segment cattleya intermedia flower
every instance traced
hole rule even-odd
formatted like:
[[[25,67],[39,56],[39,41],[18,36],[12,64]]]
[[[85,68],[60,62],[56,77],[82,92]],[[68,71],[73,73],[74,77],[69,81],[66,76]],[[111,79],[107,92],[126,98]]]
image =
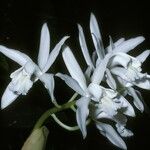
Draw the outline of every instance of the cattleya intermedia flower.
[[[90,80],[88,84],[88,82],[73,54],[68,46],[66,46],[63,51],[63,58],[71,77],[67,75],[61,73],[55,74],[59,77],[65,81],[67,85],[73,89],[76,92],[81,95],[81,98],[77,100],[76,104],[77,106],[76,117],[78,125],[82,132],[84,138],[85,138],[87,134],[86,127],[86,121],[89,115],[95,122],[97,127],[103,135],[104,135],[114,144],[121,148],[126,149],[126,145],[124,142],[111,125],[110,124],[101,122],[101,119],[105,119],[110,120],[116,123],[116,127],[121,136],[125,137],[134,135],[133,134],[130,130],[129,130],[125,128],[127,120],[126,116],[125,115],[133,117],[135,116],[135,113],[133,108],[129,102],[121,95],[114,90],[105,88],[101,86],[100,85],[102,79],[100,75],[96,73],[98,73],[97,69],[99,69],[103,70],[103,65],[100,69],[99,67],[95,69],[93,74]]]
[[[68,36],[63,37],[56,45],[52,51],[50,53],[50,36],[47,24],[44,24],[41,31],[41,35],[40,42],[38,58],[38,65],[35,64],[30,57],[23,53],[19,51],[5,47],[5,46],[0,45],[0,52],[2,53],[9,58],[18,63],[21,67],[12,73],[10,76],[12,80],[11,81],[8,85],[2,97],[1,102],[1,108],[3,109],[13,102],[19,95],[26,95],[31,87],[32,87],[33,83],[37,81],[38,79],[43,82],[49,93],[53,102],[55,102],[55,98],[53,94],[54,88],[54,81],[53,74],[47,73],[46,73],[54,62],[58,55],[60,51],[62,46],[68,37]]]
[[[100,69],[97,69],[103,78],[103,81],[106,81],[110,88],[111,88],[120,92],[121,90],[125,95],[127,94],[133,97],[135,106],[142,112],[143,112],[144,108],[143,104],[141,101],[141,96],[140,92],[134,89],[134,85],[140,88],[150,90],[150,76],[146,73],[142,73],[142,67],[141,69],[142,64],[150,54],[150,50],[146,50],[142,53],[139,55],[135,57],[133,57],[127,54],[129,52],[135,48],[137,46],[144,41],[144,37],[141,36],[127,40],[123,38],[120,39],[114,43],[113,42],[111,36],[110,39],[110,44],[108,47],[104,48],[101,35],[96,18],[93,14],[91,14],[90,23],[90,28],[91,34],[95,48],[95,50],[92,55],[92,57],[90,57],[89,51],[86,43],[85,38],[82,27],[78,24],[79,34],[79,40],[82,52],[86,62],[88,66],[88,72],[89,72],[93,71],[96,67],[104,65],[103,73]],[[104,62],[102,61],[105,60]]]

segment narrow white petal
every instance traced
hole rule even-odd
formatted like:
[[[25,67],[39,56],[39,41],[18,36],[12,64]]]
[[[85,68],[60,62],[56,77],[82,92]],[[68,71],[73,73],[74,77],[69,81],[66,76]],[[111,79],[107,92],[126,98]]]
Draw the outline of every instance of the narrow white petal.
[[[115,46],[114,44],[111,36],[109,36],[109,39],[110,47],[111,48],[107,49],[108,53],[114,51],[112,50],[116,47]]]
[[[98,65],[94,71],[92,76],[91,79],[92,82],[97,84],[101,84],[100,83],[102,80],[104,76],[105,70],[106,72],[107,65],[111,56],[112,55],[106,55],[104,59],[102,60],[101,61],[99,65]]]
[[[87,47],[87,45],[85,39],[85,38],[82,27],[80,27],[82,26],[78,24],[79,36],[79,40],[82,52],[86,62],[88,66],[90,66],[92,69],[94,67],[90,56],[89,51]]]
[[[145,38],[141,36],[135,38],[133,38],[125,41],[121,44],[117,46],[114,50],[114,51],[118,52],[122,52],[127,53],[131,50],[133,49],[140,44],[145,40]]]
[[[94,44],[98,57],[102,59],[103,58],[105,53],[104,52],[104,48],[101,35],[98,25],[97,21],[93,13],[91,13],[90,20],[90,29],[92,37]]]
[[[19,65],[24,66],[25,65],[27,61],[32,61],[27,55],[17,50],[11,49],[4,46],[0,45],[0,52],[2,53],[6,56],[19,64]]]
[[[106,74],[107,80],[106,78],[107,82],[112,89],[116,90],[117,86],[115,80],[112,75],[109,69],[106,69]]]
[[[93,71],[93,67],[92,69],[90,66],[88,66],[84,74],[85,74],[86,79],[89,81],[90,81],[90,78]]]
[[[135,112],[131,104],[122,96],[121,96],[118,98],[122,104],[122,107],[126,108],[123,112],[124,114],[132,117],[135,117]]]
[[[48,59],[46,64],[43,70],[41,71],[45,72],[48,71],[48,70],[52,65],[56,59],[61,49],[61,48],[66,40],[70,37],[68,36],[63,37],[60,41],[59,41],[51,52]]]
[[[96,67],[100,64],[103,59],[101,59],[97,58],[96,63],[95,67],[96,65]]]
[[[17,94],[16,94],[9,89],[9,85],[11,84],[9,84],[6,89],[2,96],[1,103],[1,109],[4,109],[5,108],[13,102],[14,102],[19,95]]]
[[[44,85],[46,89],[47,89],[52,101],[55,101],[54,93],[54,89],[55,85],[54,79],[53,75],[54,76],[53,74],[46,73],[42,75],[41,75],[39,79],[40,79],[40,80]]]
[[[95,98],[97,98],[95,100],[99,102],[99,101],[102,96],[102,88],[97,84],[92,83],[88,86],[88,90],[91,95]]]
[[[125,40],[124,38],[121,38],[114,43],[114,47],[116,47],[123,43]],[[111,48],[111,45],[110,45],[106,48],[106,52],[107,50],[109,52]]]
[[[71,77],[70,77],[67,75],[61,73],[57,73],[56,76],[57,76],[63,80],[64,80],[66,84],[76,92],[83,96],[84,94],[85,96],[85,93],[76,80]]]
[[[122,149],[126,150],[127,148],[125,143],[122,139],[114,129],[112,126],[105,123],[98,122],[97,124],[96,122],[96,125],[99,130],[102,134],[108,138],[108,140],[118,147]]]
[[[130,87],[129,89],[128,87],[128,90],[133,98],[134,100],[134,104],[142,113],[144,110],[144,105],[143,104],[136,93],[137,92],[133,89],[135,88]]]
[[[81,97],[78,101],[77,99],[76,106],[77,104],[76,116],[77,122],[80,129],[82,133],[83,137],[84,138],[85,138],[87,134],[86,125],[86,120],[89,114],[89,111],[88,106],[90,101],[89,98],[83,97]]]
[[[114,43],[115,47],[119,46],[121,44],[125,41],[125,38],[121,38]]]
[[[150,115],[150,111],[149,107],[145,102],[140,91],[136,90],[135,91],[136,93],[143,104],[144,106],[144,111],[148,114],[149,113]]]
[[[136,57],[139,61],[143,63],[147,58],[150,54],[150,50],[145,50],[145,51]]]
[[[48,59],[50,48],[50,36],[47,24],[45,23],[42,27],[40,41],[39,51],[38,58],[38,64],[41,70],[43,69],[46,64],[46,63]]]
[[[78,63],[71,50],[68,46],[64,48],[63,55],[63,59],[69,72],[72,77],[73,78],[78,82],[81,88],[85,91],[87,89],[85,76],[84,75]]]

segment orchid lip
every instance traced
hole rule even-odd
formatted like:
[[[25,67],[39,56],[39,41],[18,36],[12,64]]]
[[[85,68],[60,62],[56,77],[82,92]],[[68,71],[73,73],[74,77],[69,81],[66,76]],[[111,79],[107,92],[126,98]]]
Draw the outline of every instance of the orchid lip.
[[[7,87],[2,97],[2,102],[1,100],[2,106],[3,108],[7,107],[11,103],[16,100],[16,99],[20,94],[25,95],[26,95],[31,87],[32,87],[33,83],[40,79],[45,86],[49,93],[50,93],[51,99],[55,99],[53,94],[54,90],[54,82],[53,75],[48,73],[46,73],[54,62],[60,52],[61,48],[64,43],[69,37],[67,36],[63,37],[56,45],[54,49],[50,52],[50,35],[47,24],[44,24],[42,27],[41,34],[39,50],[38,59],[38,65],[35,64],[30,57],[23,53],[17,50],[11,49],[4,46],[0,45],[0,52],[17,63],[22,67],[14,72],[9,76],[13,79]]]

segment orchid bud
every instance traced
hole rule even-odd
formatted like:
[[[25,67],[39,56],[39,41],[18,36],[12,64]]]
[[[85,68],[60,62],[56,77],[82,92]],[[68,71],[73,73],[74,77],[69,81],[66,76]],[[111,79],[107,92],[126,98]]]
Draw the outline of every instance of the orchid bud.
[[[28,138],[25,142],[21,150],[44,150],[46,145],[46,141],[49,133],[48,129],[44,126],[38,129],[35,129]]]

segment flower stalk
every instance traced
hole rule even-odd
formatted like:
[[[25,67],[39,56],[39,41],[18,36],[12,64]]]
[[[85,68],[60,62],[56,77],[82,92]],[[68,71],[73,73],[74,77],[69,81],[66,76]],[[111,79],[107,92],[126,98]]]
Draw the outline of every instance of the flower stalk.
[[[75,98],[77,97],[77,93],[75,93],[68,102],[64,104],[59,107],[54,107],[49,109],[41,115],[41,116],[36,123],[33,129],[33,131],[41,127],[43,124],[51,115],[66,109],[70,108],[76,104],[76,102]]]

